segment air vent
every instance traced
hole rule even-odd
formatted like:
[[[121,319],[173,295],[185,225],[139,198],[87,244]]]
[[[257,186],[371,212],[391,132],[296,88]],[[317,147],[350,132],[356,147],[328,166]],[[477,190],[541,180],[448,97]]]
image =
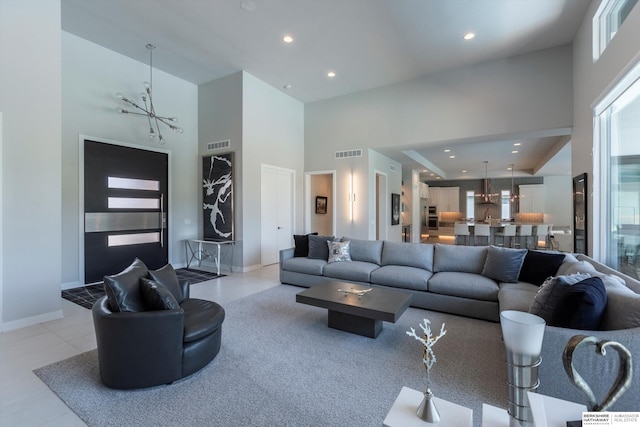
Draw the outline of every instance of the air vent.
[[[224,149],[226,149],[230,147],[230,140],[222,140],[224,141],[220,141],[209,143],[207,145],[207,150],[210,151]]]
[[[362,157],[362,149],[351,149],[353,150],[349,150],[339,151],[335,152],[335,159],[340,159],[356,157]]]

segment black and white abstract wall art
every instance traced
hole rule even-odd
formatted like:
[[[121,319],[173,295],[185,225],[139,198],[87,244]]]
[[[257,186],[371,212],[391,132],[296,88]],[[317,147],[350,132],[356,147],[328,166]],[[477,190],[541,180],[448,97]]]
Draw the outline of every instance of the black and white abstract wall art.
[[[233,191],[233,153],[226,153],[224,154],[203,156],[202,182],[203,187],[203,238],[206,240],[234,240]]]

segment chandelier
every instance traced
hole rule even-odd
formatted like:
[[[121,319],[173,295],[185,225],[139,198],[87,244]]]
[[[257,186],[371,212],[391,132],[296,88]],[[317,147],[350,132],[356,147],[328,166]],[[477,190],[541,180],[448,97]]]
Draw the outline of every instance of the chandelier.
[[[143,106],[126,97],[121,93],[116,93],[117,98],[135,108],[135,110],[131,111],[121,108],[116,109],[119,113],[146,116],[148,121],[150,138],[155,139],[157,134],[159,143],[164,144],[166,141],[161,133],[159,124],[162,123],[175,132],[182,133],[183,129],[173,124],[179,120],[175,117],[168,117],[160,116],[156,114],[152,99],[152,52],[155,46],[147,43],[146,47],[149,51],[149,56],[150,78],[148,82],[143,82],[144,90],[140,95]]]

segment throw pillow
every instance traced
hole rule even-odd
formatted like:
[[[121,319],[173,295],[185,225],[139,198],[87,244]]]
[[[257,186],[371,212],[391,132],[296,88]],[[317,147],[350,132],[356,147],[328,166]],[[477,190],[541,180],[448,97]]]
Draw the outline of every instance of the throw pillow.
[[[308,234],[304,235],[294,235],[295,248],[294,249],[294,257],[307,257],[309,253],[309,235],[318,235],[318,232]]]
[[[559,254],[547,253],[536,251],[528,251],[524,259],[518,280],[540,286],[547,278],[555,276],[560,266],[563,262],[565,258],[565,254]]]
[[[488,250],[487,257],[481,274],[485,276],[501,282],[516,283],[525,257],[527,253],[527,249],[518,249],[502,248],[490,246]]]
[[[350,241],[343,242],[327,241],[329,256],[328,261],[329,263],[338,262],[351,262],[350,251]]]
[[[171,264],[168,264],[163,267],[157,270],[149,271],[149,275],[152,280],[163,286],[169,290],[173,295],[176,300],[180,303],[186,299],[184,295],[177,276],[174,269]]]
[[[179,304],[170,291],[162,285],[152,280],[145,278],[141,278],[139,284],[144,304],[147,309],[152,311],[159,310],[165,310],[178,309],[180,308]]]
[[[309,251],[308,258],[328,260],[328,256],[329,254],[327,242],[330,241],[334,241],[334,236],[314,235],[309,235]]]
[[[537,315],[543,318],[548,324],[561,296],[561,293],[555,289],[559,282],[561,287],[562,285],[569,286],[591,277],[589,274],[572,274],[574,275],[552,277],[546,280],[538,290],[534,300],[529,309],[529,313]]]
[[[111,310],[115,312],[133,312],[144,311],[145,307],[141,295],[139,285],[139,280],[148,275],[148,270],[145,264],[140,260],[136,258],[131,265],[121,272],[115,275],[105,276],[103,282],[105,291]]]
[[[607,302],[607,294],[602,280],[598,277],[591,277],[575,284],[571,286],[565,286],[561,287],[561,298],[554,311],[550,324],[552,326],[583,330],[597,330],[600,326]]]

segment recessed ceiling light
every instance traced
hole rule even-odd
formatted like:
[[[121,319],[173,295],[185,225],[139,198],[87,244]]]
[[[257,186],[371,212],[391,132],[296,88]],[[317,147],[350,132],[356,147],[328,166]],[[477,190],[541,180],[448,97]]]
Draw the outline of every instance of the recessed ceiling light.
[[[430,176],[435,176],[435,174],[433,173],[431,173]]]
[[[283,37],[283,41],[286,43],[292,43],[293,41],[293,37],[289,35],[287,35]]]
[[[438,180],[442,178],[439,176],[435,178]]]
[[[449,152],[452,150],[448,149],[444,149],[444,152]]]
[[[469,33],[464,34],[463,39],[466,40],[470,40],[474,38],[475,37],[475,33],[471,32],[467,32]]]
[[[451,159],[453,159],[457,156],[453,155],[450,155],[449,158]]]
[[[328,77],[332,78],[336,76],[335,72],[331,71],[330,70],[327,74]]]
[[[512,144],[515,146],[519,146],[522,144],[519,142]]]
[[[515,154],[519,152],[518,150],[514,150],[513,149],[512,154]]]
[[[423,169],[422,172],[426,173],[427,171],[428,173],[428,169]]]
[[[508,167],[507,170],[510,171],[512,170],[512,167]]]
[[[463,170],[460,172],[464,173],[467,173],[467,170]]]
[[[292,88],[292,85],[291,84],[287,84],[283,86],[284,89],[288,89],[287,90]]]

